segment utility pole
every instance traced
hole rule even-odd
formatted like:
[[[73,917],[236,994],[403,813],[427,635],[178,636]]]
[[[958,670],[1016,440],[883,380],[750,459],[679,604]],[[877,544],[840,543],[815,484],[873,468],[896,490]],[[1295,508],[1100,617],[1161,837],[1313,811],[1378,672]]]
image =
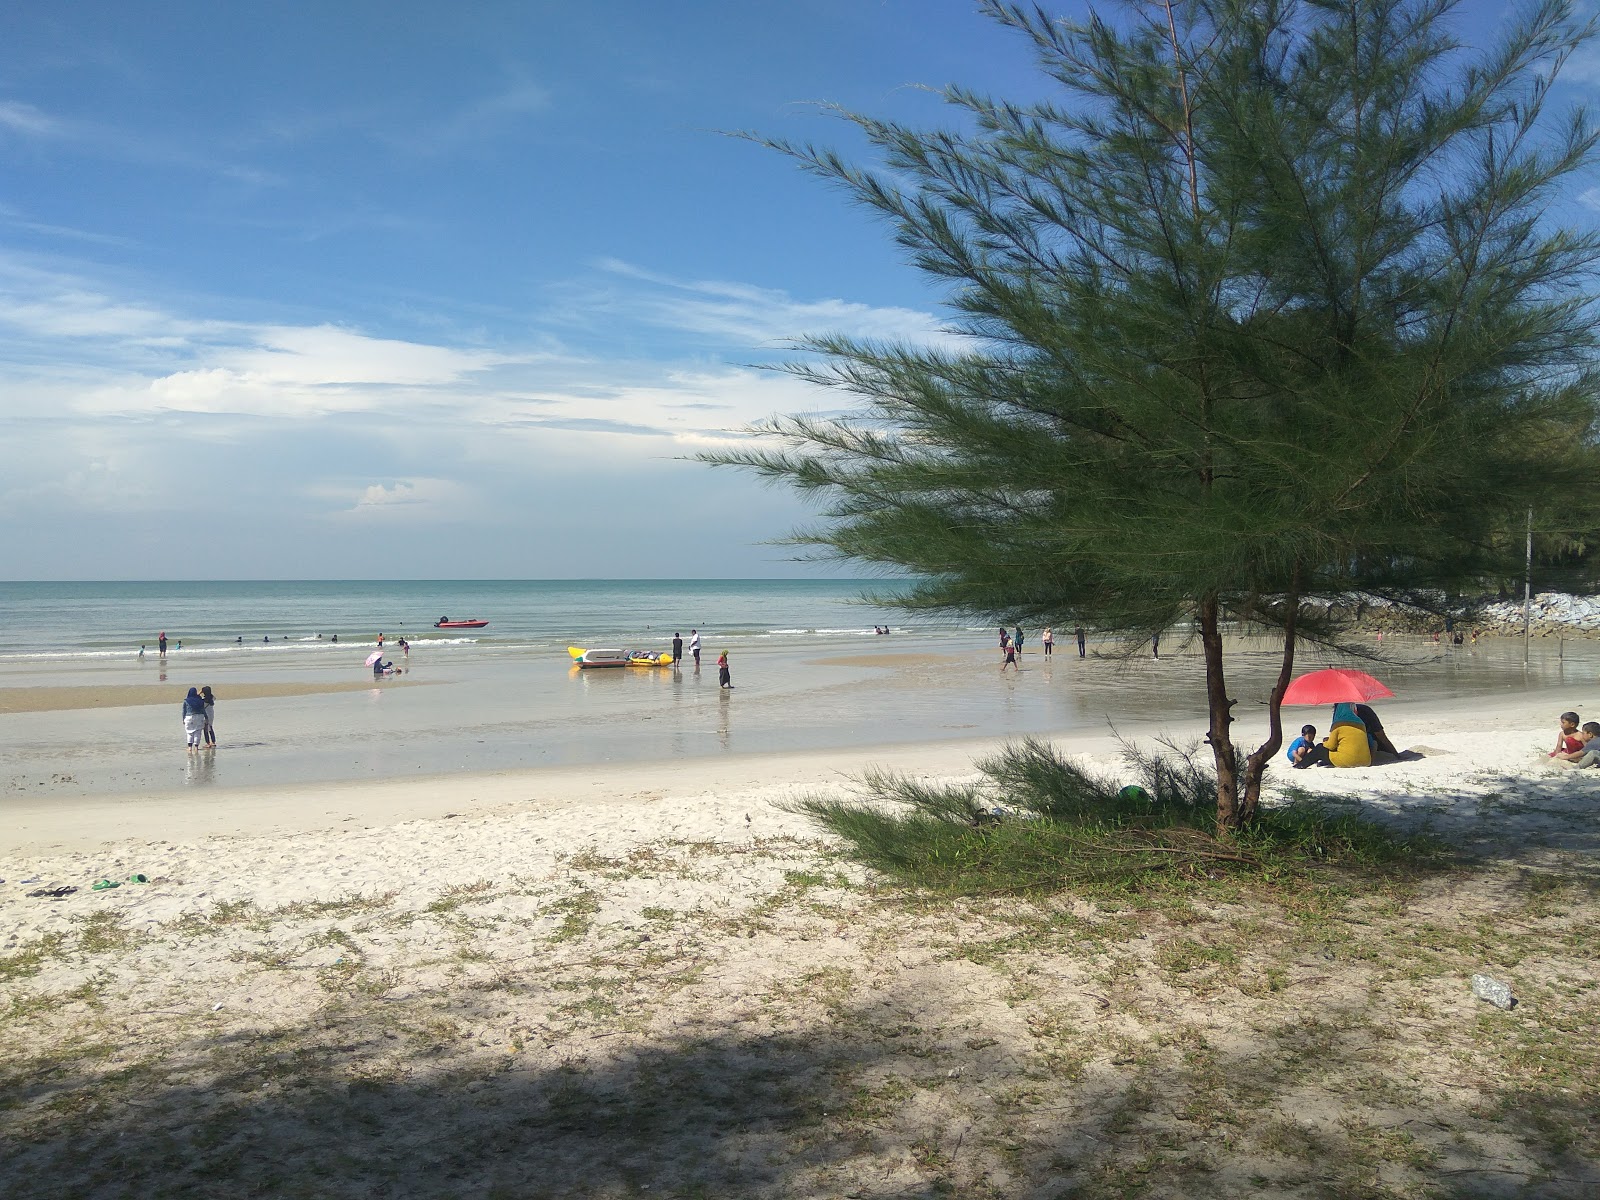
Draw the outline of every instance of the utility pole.
[[[1528,509],[1527,524],[1524,613],[1524,666],[1528,668],[1531,652],[1531,581],[1532,559],[1532,526],[1533,508]]]

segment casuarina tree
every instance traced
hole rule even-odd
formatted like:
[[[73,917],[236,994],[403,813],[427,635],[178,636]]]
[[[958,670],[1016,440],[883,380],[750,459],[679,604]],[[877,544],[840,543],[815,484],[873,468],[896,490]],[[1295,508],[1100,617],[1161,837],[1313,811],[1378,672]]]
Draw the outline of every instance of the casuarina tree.
[[[1596,421],[1588,284],[1598,242],[1554,220],[1568,181],[1590,161],[1597,138],[1582,112],[1552,112],[1555,73],[1589,35],[1560,0],[1506,18],[1491,49],[1470,53],[1453,41],[1451,0],[1198,0],[1119,7],[1115,20],[1057,21],[1041,10],[990,1],[987,14],[1031,41],[1053,98],[1020,104],[948,87],[959,129],[927,132],[849,112],[880,160],[864,168],[823,147],[763,139],[885,217],[911,262],[946,289],[949,337],[932,346],[818,336],[784,369],[833,392],[835,417],[776,417],[748,447],[710,456],[817,495],[823,516],[795,538],[841,559],[901,570],[914,580],[902,603],[923,609],[1064,624],[1085,620],[1133,639],[1191,625],[1202,647],[1222,827],[1253,818],[1265,764],[1282,743],[1279,706],[1299,642],[1337,640],[1317,599],[1358,590],[1402,597],[1462,588],[1506,568],[1507,530],[1534,507],[1596,492]],[[1224,631],[1237,623],[1280,629],[1283,641],[1267,740],[1247,754],[1234,744]]]

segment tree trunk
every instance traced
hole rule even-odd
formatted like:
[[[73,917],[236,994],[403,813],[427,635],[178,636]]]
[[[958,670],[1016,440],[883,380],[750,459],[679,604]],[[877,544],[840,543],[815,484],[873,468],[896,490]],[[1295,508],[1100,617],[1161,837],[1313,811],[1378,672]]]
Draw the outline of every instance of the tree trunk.
[[[1201,640],[1204,653],[1210,723],[1206,741],[1212,748],[1217,776],[1217,820],[1219,829],[1224,831],[1237,828],[1240,823],[1238,803],[1238,766],[1230,732],[1232,701],[1226,695],[1223,649],[1219,618],[1219,605],[1216,596],[1207,596],[1201,600],[1198,611]]]
[[[1247,758],[1245,764],[1243,793],[1240,800],[1238,817],[1241,825],[1251,823],[1257,818],[1262,780],[1266,764],[1283,744],[1281,713],[1282,700],[1291,680],[1297,634],[1298,592],[1296,586],[1287,597],[1283,634],[1284,640],[1279,674],[1269,698],[1269,738]]]

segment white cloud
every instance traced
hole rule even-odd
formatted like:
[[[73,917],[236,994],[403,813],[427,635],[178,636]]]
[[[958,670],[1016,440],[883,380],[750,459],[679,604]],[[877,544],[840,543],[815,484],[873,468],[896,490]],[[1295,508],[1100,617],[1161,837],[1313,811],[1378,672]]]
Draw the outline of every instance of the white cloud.
[[[365,485],[317,484],[306,489],[308,496],[331,504],[330,516],[340,521],[362,523],[399,521],[416,522],[434,522],[452,520],[464,514],[478,499],[476,491],[456,481],[440,478],[415,477],[380,481]]]
[[[485,521],[538,541],[551,514],[561,517],[579,478],[595,526],[642,509],[669,515],[726,485],[684,458],[742,436],[741,429],[773,413],[806,411],[838,400],[789,376],[726,364],[750,349],[738,334],[667,338],[656,357],[616,358],[616,310],[586,314],[597,330],[590,355],[536,327],[519,345],[501,346],[460,332],[453,322],[406,321],[427,335],[388,336],[346,325],[209,319],[93,278],[0,255],[0,511],[14,548],[45,527],[68,537],[108,538],[116,553],[126,553],[111,530],[159,543],[198,519],[208,528],[266,528],[282,542],[362,531],[380,545],[414,525],[451,530],[449,545],[493,545]],[[778,292],[730,283],[684,288],[644,278],[620,303],[637,313],[671,294],[773,314],[807,309]],[[829,302],[809,307],[878,330],[886,325],[869,306]],[[57,552],[41,539],[29,562]]]

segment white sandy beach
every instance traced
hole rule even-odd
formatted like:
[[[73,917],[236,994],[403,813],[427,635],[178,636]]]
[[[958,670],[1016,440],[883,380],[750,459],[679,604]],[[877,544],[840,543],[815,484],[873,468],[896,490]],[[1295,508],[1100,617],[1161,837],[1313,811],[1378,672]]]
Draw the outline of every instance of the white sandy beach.
[[[451,1194],[918,1195],[936,1179],[1006,1197],[1040,1195],[1041,1180],[1085,1179],[1097,1146],[1126,1168],[1131,1151],[1100,1123],[1138,1063],[1182,1072],[1160,1038],[1162,1022],[1258,1071],[1250,1030],[1305,1010],[1404,1010],[1422,1038],[1480,1019],[1461,973],[1402,979],[1355,960],[1330,983],[1327,963],[1296,956],[1256,977],[1237,965],[1204,990],[1162,965],[1165,945],[1192,943],[1225,914],[1201,912],[1173,924],[1144,915],[1131,952],[1107,948],[1126,919],[1077,903],[1061,909],[1094,953],[964,957],[963,941],[990,942],[1017,907],[959,903],[934,921],[886,897],[785,804],[798,795],[840,791],[867,764],[936,777],[963,776],[991,741],[285,788],[16,803],[0,849],[0,954],[12,1007],[4,1049],[17,1057],[7,1124],[21,1147],[8,1163],[35,1196],[117,1196],[137,1118],[189,1148],[170,1194],[203,1194],[208,1170],[249,1195],[304,1181],[282,1156],[342,1155],[347,1171],[317,1195]],[[1555,712],[1600,696],[1567,690],[1382,708],[1396,745],[1424,747],[1424,760],[1356,770],[1272,771],[1270,785],[1356,798],[1369,813],[1429,830],[1482,857],[1487,876],[1451,877],[1410,905],[1446,923],[1483,921],[1506,894],[1495,870],[1590,873],[1600,776],[1548,764]],[[1330,1130],[1408,1112],[1450,1113],[1438,1153],[1476,1178],[1550,1179],[1550,1158],[1493,1133],[1494,1080],[1463,1073],[1467,1045],[1435,1062],[1422,1040],[1384,1068],[1410,1079],[1406,1098],[1306,1090],[1272,1100],[1276,1120]],[[1505,1017],[1529,1035],[1565,996],[1568,1022],[1593,1013],[1594,959],[1575,947],[1561,960],[1486,962],[1538,1000]],[[1295,1155],[1254,1143],[1233,1162],[1183,1113],[1164,1112],[1141,1136],[1199,1138],[1186,1154],[1210,1157],[1203,1195],[1226,1195],[1252,1178],[1298,1180]],[[77,1135],[99,1149],[69,1157],[48,1116],[93,1095]],[[1115,777],[1116,744],[1109,732],[1061,740]],[[1571,1163],[1543,1195],[1588,1195],[1600,1182],[1594,1167]],[[520,1103],[540,1111],[542,1149],[519,1145],[507,1116]],[[1055,1092],[1037,1080],[1069,1041],[1077,1065]],[[346,1146],[318,1125],[337,1109],[337,1121],[378,1122]],[[1066,1134],[1030,1106],[1049,1096],[1075,1114]],[[1385,1160],[1379,1170],[1425,1182],[1428,1168]],[[27,896],[46,885],[80,889],[60,901]],[[206,1127],[233,1150],[195,1148]],[[1296,710],[1289,720],[1326,723],[1325,710]],[[466,1160],[447,1151],[456,1138],[479,1148]],[[150,877],[96,893],[94,881]],[[1198,721],[1165,732],[1198,738]]]

